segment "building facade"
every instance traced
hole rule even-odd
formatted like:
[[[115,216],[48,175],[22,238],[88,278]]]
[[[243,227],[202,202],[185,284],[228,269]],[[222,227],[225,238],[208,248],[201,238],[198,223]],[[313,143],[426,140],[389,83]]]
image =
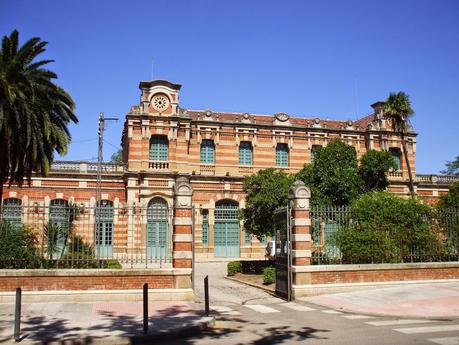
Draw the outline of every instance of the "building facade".
[[[20,209],[25,207],[40,209],[45,219],[52,218],[55,205],[77,205],[81,215],[75,222],[75,229],[87,227],[86,241],[98,241],[99,256],[116,258],[127,257],[131,260],[145,258],[170,257],[169,264],[175,267],[191,267],[191,253],[193,249],[197,260],[220,258],[264,258],[265,243],[245,232],[237,213],[246,205],[242,186],[244,177],[266,168],[275,168],[294,174],[314,159],[315,152],[333,139],[339,139],[355,147],[358,159],[370,149],[391,151],[399,168],[389,173],[390,192],[408,196],[408,178],[400,136],[393,132],[382,115],[380,102],[374,103],[372,113],[356,121],[340,121],[317,118],[292,117],[284,113],[261,115],[185,109],[180,106],[179,97],[181,86],[164,80],[140,82],[140,103],[132,107],[125,120],[122,136],[123,159],[125,164],[102,164],[101,206],[106,206],[105,221],[99,220],[97,229],[92,233],[95,221],[97,164],[88,162],[55,162],[48,177],[33,176],[31,185],[20,188],[6,185],[3,194],[3,215],[23,222],[32,216]],[[434,202],[439,195],[448,192],[448,184],[455,181],[451,177],[415,174],[416,133],[410,131],[407,136],[408,157],[415,177],[417,194],[427,202]],[[194,234],[190,231],[194,223]]]

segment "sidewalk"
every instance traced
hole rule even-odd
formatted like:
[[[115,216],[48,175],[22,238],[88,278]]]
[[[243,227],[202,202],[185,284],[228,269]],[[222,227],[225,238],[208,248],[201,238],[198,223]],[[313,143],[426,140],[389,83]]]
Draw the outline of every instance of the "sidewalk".
[[[22,311],[21,334],[24,338],[20,344],[60,343],[71,344],[136,344],[149,343],[159,339],[165,339],[200,331],[213,325],[214,317],[205,317],[202,307],[194,303],[182,302],[161,302],[149,303],[149,330],[148,335],[143,335],[143,315],[142,302],[89,302],[67,303],[23,303]],[[0,304],[0,343],[13,344],[14,304]]]
[[[453,282],[434,282],[415,284],[401,284],[393,287],[385,288],[376,288],[346,293],[340,293],[300,298],[300,300],[338,310],[361,314],[403,317],[452,319],[459,318],[459,282],[455,281]]]

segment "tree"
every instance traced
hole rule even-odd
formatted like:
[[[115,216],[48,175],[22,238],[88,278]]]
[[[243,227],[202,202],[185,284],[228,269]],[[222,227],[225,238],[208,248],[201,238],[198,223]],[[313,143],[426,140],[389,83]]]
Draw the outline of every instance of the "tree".
[[[361,193],[363,189],[363,182],[361,177],[358,172],[358,167],[356,153],[353,147],[335,139],[326,146],[317,151],[313,164],[306,164],[302,170],[297,174],[296,179],[302,180],[311,190],[311,201],[313,205],[334,205],[336,206],[347,205]]]
[[[78,119],[74,113],[75,105],[70,95],[52,81],[58,77],[55,73],[42,67],[54,61],[50,60],[33,61],[44,51],[47,43],[36,37],[27,41],[23,46],[19,47],[19,33],[15,30],[8,36],[3,36],[0,54],[0,177],[1,181],[0,192],[0,203],[2,198],[3,182],[8,181],[22,185],[25,178],[30,184],[32,172],[36,172],[46,176],[54,156],[54,151],[64,156],[71,138],[67,126],[70,121],[77,123]]]
[[[260,238],[264,235],[273,236],[274,234],[273,223],[273,214],[276,208],[286,206],[288,201],[288,192],[293,180],[293,175],[288,175],[283,172],[271,168],[258,171],[258,173],[245,177],[243,184],[243,189],[246,194],[246,207],[241,210],[241,217],[243,221],[245,230],[246,231]]]
[[[446,169],[441,171],[442,174],[449,175],[454,175],[459,176],[459,156],[458,156],[452,161],[448,161],[446,164]]]
[[[451,185],[450,185],[448,194],[442,195],[438,204],[439,207],[444,208],[458,208],[459,210],[459,181],[456,181],[456,182]]]
[[[123,151],[122,149],[118,149],[115,153],[113,153],[110,159],[111,164],[112,163],[119,164],[123,164]]]
[[[383,191],[389,184],[387,177],[387,172],[391,169],[396,169],[396,165],[392,156],[388,151],[382,151],[370,150],[365,154],[364,154],[360,160],[359,172],[364,182],[364,187],[365,191]]]
[[[414,111],[411,107],[411,103],[408,95],[401,91],[397,93],[391,93],[384,103],[383,108],[384,117],[390,122],[394,131],[400,134],[401,138],[404,157],[408,171],[409,181],[409,189],[413,199],[415,196],[413,180],[406,142],[406,138],[407,128],[409,124],[409,117],[413,115]]]

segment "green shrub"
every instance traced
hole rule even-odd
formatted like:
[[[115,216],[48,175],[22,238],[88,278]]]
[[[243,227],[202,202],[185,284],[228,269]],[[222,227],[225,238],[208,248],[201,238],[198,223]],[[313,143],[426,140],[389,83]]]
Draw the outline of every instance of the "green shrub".
[[[446,249],[438,233],[431,231],[430,221],[432,216],[432,209],[428,206],[411,199],[404,199],[385,192],[366,193],[352,203],[351,208],[352,224],[338,230],[334,237],[333,241],[340,249],[345,263],[377,263],[384,262],[391,263],[415,260],[422,261],[425,256],[436,256],[445,254]]]
[[[274,283],[276,280],[275,268],[273,267],[266,267],[263,271],[263,283],[267,285],[270,284]]]
[[[2,222],[0,225],[0,268],[9,268],[13,269],[28,268],[40,268],[41,260],[39,252],[37,248],[38,241],[34,233],[28,228],[24,226],[21,227],[9,224],[8,222]]]
[[[242,271],[242,265],[240,261],[232,261],[227,264],[227,275],[229,276],[233,276],[237,273]]]

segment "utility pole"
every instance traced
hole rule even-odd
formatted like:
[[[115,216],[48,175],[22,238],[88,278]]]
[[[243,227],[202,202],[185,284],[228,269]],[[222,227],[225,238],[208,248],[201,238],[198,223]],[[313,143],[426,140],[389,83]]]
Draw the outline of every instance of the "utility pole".
[[[103,157],[103,135],[105,128],[105,121],[117,121],[119,118],[106,118],[103,112],[99,113],[98,130],[98,157],[97,168],[96,191],[96,202],[95,217],[94,236],[95,248],[97,248],[97,257],[100,258],[100,246],[102,238],[98,238],[98,235],[100,236],[103,235],[98,233],[97,228],[100,221],[100,214],[99,210],[101,199],[101,177]]]

